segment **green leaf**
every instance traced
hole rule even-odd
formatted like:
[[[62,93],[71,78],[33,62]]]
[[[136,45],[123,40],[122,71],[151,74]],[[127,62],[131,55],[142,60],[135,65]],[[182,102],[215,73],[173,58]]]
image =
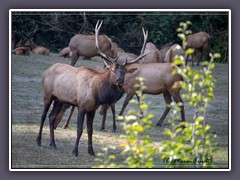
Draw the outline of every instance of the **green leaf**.
[[[188,48],[185,52],[186,56],[187,55],[193,54],[195,50],[191,48]]]

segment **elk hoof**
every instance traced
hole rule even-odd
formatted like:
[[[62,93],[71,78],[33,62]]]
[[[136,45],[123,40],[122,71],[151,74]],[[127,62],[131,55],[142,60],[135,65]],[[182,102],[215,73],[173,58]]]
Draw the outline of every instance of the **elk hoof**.
[[[78,155],[78,149],[76,148],[74,148],[72,152],[72,153],[76,158]]]
[[[54,143],[50,143],[50,146],[54,148],[55,149],[57,149],[56,144]]]
[[[68,127],[69,126],[65,125],[61,128],[65,129],[68,128]]]
[[[38,146],[41,146],[41,141],[39,137],[37,137],[36,141]]]
[[[154,126],[158,127],[157,126],[161,127],[162,125],[159,123],[158,123]]]
[[[95,154],[93,150],[87,152],[92,156],[95,156]]]

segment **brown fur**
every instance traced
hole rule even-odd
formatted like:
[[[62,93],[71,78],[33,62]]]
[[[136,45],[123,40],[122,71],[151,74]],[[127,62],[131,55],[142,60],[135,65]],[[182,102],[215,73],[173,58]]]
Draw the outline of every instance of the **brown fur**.
[[[19,47],[15,49],[14,49],[13,53],[14,51],[14,54],[19,55],[30,55],[30,49],[27,47]]]
[[[207,58],[208,56],[208,49],[209,39],[209,35],[205,32],[197,32],[199,33],[195,33],[187,36],[186,39],[187,43],[187,47],[185,48],[194,48],[196,50],[200,50],[203,55]],[[199,65],[201,59],[198,59],[198,61],[197,65]],[[188,57],[187,55],[186,62],[186,66],[188,62]],[[193,62],[193,57],[192,60],[192,65],[194,65]]]
[[[146,50],[145,48],[146,53],[148,51],[150,52],[144,57],[142,61],[144,62],[142,63],[158,63],[160,58],[160,53],[159,51],[153,43],[149,42],[146,44]]]
[[[164,61],[168,50],[172,47],[171,46],[168,42],[168,44],[165,44],[164,47],[163,45],[159,51],[160,56],[159,57],[159,61],[160,63],[164,63],[166,61]]]
[[[172,45],[171,47],[167,52],[165,57],[164,62],[171,63],[175,62],[174,61],[174,59],[176,55],[185,57],[184,51],[180,45],[176,44]]]
[[[25,43],[25,46],[29,47],[32,52],[32,53],[37,54],[48,55],[50,54],[50,50],[45,47],[41,46],[38,45],[33,42],[32,37],[31,39],[27,39],[29,40]]]
[[[65,58],[68,57],[70,57],[71,59],[72,55],[72,50],[71,52],[70,47],[67,47],[63,48],[59,53],[60,58],[61,56]]]
[[[71,64],[73,67],[76,63],[79,57],[79,56],[83,56],[85,58],[90,58],[98,55],[95,44],[95,35],[89,35],[77,34],[71,38],[69,45],[70,49],[72,52],[72,59]],[[105,35],[100,35],[99,38],[99,46],[102,52],[108,54],[109,54],[108,51],[111,51],[111,47],[112,45],[110,39]]]
[[[44,110],[42,115],[41,124],[38,137],[37,142],[40,147],[41,143],[41,138],[43,125],[46,117],[47,112],[53,100],[54,102],[53,109],[49,116],[50,132],[51,146],[56,147],[54,136],[54,124],[56,117],[61,110],[64,103],[70,104],[78,108],[78,127],[77,140],[73,152],[74,156],[78,156],[78,146],[79,140],[81,136],[83,128],[83,123],[85,114],[87,115],[88,140],[88,151],[90,155],[95,155],[92,146],[92,125],[95,112],[98,107],[102,104],[113,104],[123,95],[123,91],[117,86],[121,86],[118,78],[124,78],[125,70],[124,66],[114,64],[110,66],[111,70],[109,70],[103,73],[97,72],[96,70],[86,67],[75,68],[69,65],[57,63],[48,68],[44,73],[42,79],[42,83],[44,103]]]

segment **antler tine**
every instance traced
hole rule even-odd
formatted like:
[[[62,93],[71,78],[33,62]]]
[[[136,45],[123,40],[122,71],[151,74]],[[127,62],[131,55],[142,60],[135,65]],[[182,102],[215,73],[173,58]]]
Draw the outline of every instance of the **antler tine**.
[[[147,39],[148,35],[148,31],[145,32],[144,28],[142,28],[143,33],[144,37],[144,42],[139,56],[135,59],[129,62],[126,62],[125,65],[132,64],[138,61],[147,55],[149,51],[148,51],[145,53],[144,53],[146,46]]]
[[[144,37],[144,42],[141,52],[141,54],[143,54],[146,47],[146,44],[148,36],[148,31],[145,32],[144,27],[142,27],[142,29]]]
[[[112,64],[114,60],[115,61],[116,61],[118,57],[115,59],[113,59],[109,57],[107,57],[107,55],[102,52],[99,47],[99,33],[101,26],[103,22],[102,20],[99,25],[99,19],[97,23],[96,22],[95,31],[96,46],[96,49],[100,56],[109,63]]]

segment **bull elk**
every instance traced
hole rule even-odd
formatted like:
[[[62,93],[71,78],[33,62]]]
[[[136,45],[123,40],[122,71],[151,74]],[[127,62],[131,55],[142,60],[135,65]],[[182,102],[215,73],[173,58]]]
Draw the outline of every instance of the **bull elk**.
[[[208,47],[210,36],[205,32],[198,32],[193,34],[187,35],[186,40],[187,44],[186,49],[188,48],[192,48],[201,52],[201,58],[198,59],[197,65],[199,65],[201,59],[203,54],[206,58],[207,60],[208,56]],[[186,57],[186,61],[185,63],[187,66],[189,55]],[[194,65],[193,60],[193,56],[192,59],[192,65]]]
[[[116,59],[112,59],[102,52],[99,46],[99,31],[102,24],[98,21],[95,28],[95,35],[96,43],[95,41],[96,48],[101,57],[103,58],[108,70],[104,73],[100,73],[93,69],[88,67],[84,67],[76,68],[70,65],[57,63],[48,68],[43,74],[42,79],[42,84],[44,104],[44,109],[42,114],[40,127],[38,136],[36,141],[39,146],[41,145],[42,131],[46,115],[53,100],[54,102],[53,108],[49,116],[50,136],[50,146],[56,147],[54,136],[54,122],[57,115],[61,109],[64,103],[70,104],[78,108],[77,125],[77,136],[74,148],[72,152],[75,156],[78,156],[78,144],[83,131],[83,125],[85,114],[87,121],[88,145],[88,153],[91,155],[95,155],[92,144],[93,122],[96,109],[103,104],[113,104],[121,98],[124,92],[122,88],[124,81],[125,73],[133,73],[137,69],[127,68],[129,64],[134,63],[138,61],[147,54],[143,54],[146,43],[147,35],[143,30],[144,36],[144,41],[141,53],[138,57],[130,62],[126,62],[125,64],[121,65],[116,62]]]
[[[26,47],[29,47],[32,52],[32,53],[37,54],[48,55],[50,54],[50,50],[48,48],[41,46],[38,45],[33,42],[32,38],[31,38],[27,40],[25,44]]]
[[[71,39],[69,43],[70,50],[72,51],[72,57],[71,64],[73,67],[76,63],[80,55],[81,57],[90,59],[92,57],[99,55],[97,49],[96,51],[95,42],[95,35],[89,34],[90,35],[80,34],[75,34]],[[102,52],[106,54],[108,54],[111,52],[111,48],[112,44],[111,43],[111,39],[109,38],[105,35],[99,35],[99,47]]]
[[[170,63],[154,63],[142,64],[134,63],[136,64],[131,64],[125,67],[128,68],[133,68],[138,70],[130,74],[126,74],[124,81],[123,87],[124,91],[127,95],[125,99],[120,112],[119,115],[123,115],[125,109],[129,102],[133,97],[135,95],[136,87],[134,86],[137,82],[136,78],[141,77],[145,78],[145,85],[148,89],[143,90],[143,93],[153,95],[163,94],[166,106],[163,114],[160,119],[156,125],[161,126],[169,112],[171,108],[167,105],[172,102],[172,98],[176,103],[182,103],[181,110],[181,115],[182,121],[185,121],[185,114],[183,101],[180,94],[180,88],[173,88],[173,83],[183,80],[182,76],[178,75],[179,74],[173,75],[172,72],[173,70],[178,67],[173,65]],[[105,122],[107,110],[110,107],[106,105],[101,107],[101,113],[103,117],[101,129],[105,129]],[[113,130],[116,129],[115,116],[113,119]],[[111,107],[114,117],[115,111],[114,106],[112,104]],[[67,121],[65,124],[69,123],[70,117]]]

